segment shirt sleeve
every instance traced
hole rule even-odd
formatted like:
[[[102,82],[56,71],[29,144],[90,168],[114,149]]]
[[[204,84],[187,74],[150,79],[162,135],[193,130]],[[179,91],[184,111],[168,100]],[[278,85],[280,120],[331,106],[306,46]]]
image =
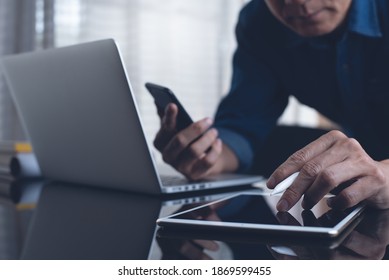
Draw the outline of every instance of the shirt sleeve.
[[[265,48],[261,48],[256,34],[254,37],[247,27],[247,19],[241,14],[236,30],[236,34],[238,46],[233,59],[233,73],[230,91],[221,102],[218,108],[215,118],[215,126],[219,132],[219,136],[224,143],[235,153],[239,161],[238,173],[248,171],[253,162],[254,156],[261,148],[267,136],[276,124],[277,120],[284,110],[288,102],[288,96],[284,93],[275,73],[269,63],[272,59],[271,56],[274,55],[271,51],[267,52]]]

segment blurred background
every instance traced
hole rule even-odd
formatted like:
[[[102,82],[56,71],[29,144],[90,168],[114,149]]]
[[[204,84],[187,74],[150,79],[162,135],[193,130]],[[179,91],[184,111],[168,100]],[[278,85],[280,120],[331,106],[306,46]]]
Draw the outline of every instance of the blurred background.
[[[69,45],[106,38],[114,38],[119,44],[135,96],[137,100],[148,140],[151,142],[159,126],[159,121],[153,101],[144,88],[144,82],[152,82],[167,86],[172,89],[195,120],[208,116],[213,116],[219,100],[228,92],[231,75],[231,66],[232,56],[236,46],[234,31],[240,9],[249,1],[242,0],[83,0],[0,0],[0,56],[42,49]],[[22,128],[3,78],[0,71],[0,140],[23,140],[28,139]],[[279,122],[286,124],[295,124],[314,127],[323,124],[323,120],[312,109],[299,105],[295,99],[291,98],[287,109]]]

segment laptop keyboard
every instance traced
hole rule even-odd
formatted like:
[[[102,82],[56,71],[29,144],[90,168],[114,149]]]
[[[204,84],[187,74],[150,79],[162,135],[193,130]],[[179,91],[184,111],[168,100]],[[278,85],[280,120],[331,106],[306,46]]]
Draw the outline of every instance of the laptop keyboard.
[[[180,185],[184,185],[188,184],[188,180],[186,178],[177,176],[169,175],[162,175],[160,176],[163,186],[169,186]]]

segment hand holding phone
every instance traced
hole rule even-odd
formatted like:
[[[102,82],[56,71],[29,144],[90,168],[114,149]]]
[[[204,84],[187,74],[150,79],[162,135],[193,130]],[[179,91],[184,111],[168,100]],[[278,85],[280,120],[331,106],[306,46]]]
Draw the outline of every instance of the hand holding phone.
[[[192,126],[193,122],[191,118],[179,101],[169,89],[165,87],[149,83],[146,83],[146,87],[153,97],[159,112],[164,112],[166,118],[162,118],[161,128],[157,133],[154,140],[154,145],[161,153],[164,161],[170,165],[190,179],[195,180],[201,179],[208,175],[220,173],[224,166],[224,162],[221,158],[222,148],[222,142],[218,137],[218,133],[216,129],[211,127],[213,122],[210,118],[205,118],[196,122],[196,126]],[[169,110],[165,111],[168,104],[173,103],[177,106],[177,111]],[[232,160],[227,160],[234,165],[236,161],[233,157]],[[172,121],[175,117],[175,127]]]
[[[182,105],[170,89],[162,86],[151,83],[146,83],[145,85],[148,90],[153,97],[156,105],[160,111],[164,111],[166,107],[169,103],[174,103],[178,108],[178,113],[176,121],[176,127],[177,131],[180,131],[188,126],[193,123],[193,121]]]

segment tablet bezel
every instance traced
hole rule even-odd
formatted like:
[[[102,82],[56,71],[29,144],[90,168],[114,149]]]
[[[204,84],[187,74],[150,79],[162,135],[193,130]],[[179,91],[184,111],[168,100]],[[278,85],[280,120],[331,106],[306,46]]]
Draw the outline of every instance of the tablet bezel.
[[[270,194],[240,193],[242,194],[236,194],[196,207],[158,219],[157,224],[162,227],[170,228],[203,230],[212,231],[240,233],[255,233],[299,236],[303,236],[327,238],[335,238],[349,226],[364,210],[364,205],[358,205],[345,217],[333,227],[320,227],[306,226],[284,225],[261,224],[245,223],[201,220],[179,219],[172,219],[173,217],[187,213],[214,204],[243,195],[265,196]]]

